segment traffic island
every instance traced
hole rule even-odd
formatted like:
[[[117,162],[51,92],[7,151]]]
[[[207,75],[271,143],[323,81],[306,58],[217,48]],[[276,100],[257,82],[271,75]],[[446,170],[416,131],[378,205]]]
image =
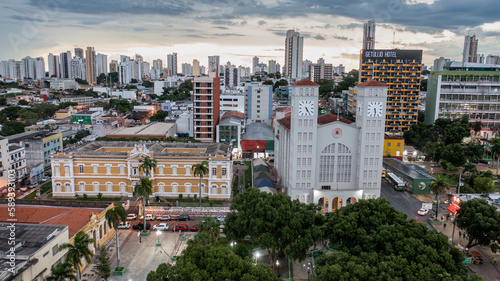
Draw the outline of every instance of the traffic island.
[[[429,223],[433,225],[442,225],[442,222],[437,220],[429,219],[428,218]]]
[[[112,275],[117,275],[121,276],[125,273],[126,269],[126,267],[118,267],[120,268],[115,268],[115,270],[113,270]]]
[[[148,230],[146,231],[142,231],[140,232],[140,236],[149,236],[150,231]]]

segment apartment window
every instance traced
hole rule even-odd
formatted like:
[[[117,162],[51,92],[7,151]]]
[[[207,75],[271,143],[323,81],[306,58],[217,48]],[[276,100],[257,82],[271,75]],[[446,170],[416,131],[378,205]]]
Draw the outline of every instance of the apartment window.
[[[308,158],[308,162],[307,166],[310,167],[311,167],[312,163],[312,158]]]
[[[400,147],[401,143],[397,143],[397,147]]]
[[[391,146],[391,143],[389,141],[388,146]]]
[[[159,174],[162,175],[164,174],[164,166],[160,166],[158,167],[159,171]]]
[[[297,167],[300,167],[301,165],[301,158],[297,158]]]
[[[213,167],[212,170],[212,176],[217,176],[217,167]]]
[[[106,165],[106,174],[109,175],[111,174],[111,165],[107,164],[109,165]]]
[[[121,175],[125,174],[125,166],[124,165],[120,165],[120,174],[123,174]]]
[[[93,167],[93,174],[97,174],[98,172],[98,164],[94,164],[92,165]]]
[[[58,165],[54,165],[55,172],[55,176],[58,177],[60,176],[60,166]]]
[[[94,192],[99,192],[99,183],[95,182],[96,183],[93,183]]]
[[[226,177],[227,173],[227,168],[223,167],[222,170],[222,177]]]
[[[363,180],[366,180],[367,178],[367,171],[365,171],[367,170],[363,171]]]
[[[307,180],[310,180],[311,178],[311,172],[309,169],[307,172]]]
[[[309,133],[309,142],[312,142],[313,138],[313,133]]]
[[[306,179],[306,170],[302,170],[302,179]]]
[[[299,154],[303,153],[301,151],[302,146],[300,145],[298,145],[297,148],[297,153]]]
[[[132,167],[132,175],[134,176],[138,176],[139,172],[139,171],[138,167]]]
[[[65,176],[68,177],[70,176],[70,169],[69,165],[66,165],[64,166],[65,170]]]
[[[59,246],[57,243],[56,245],[52,247],[52,256],[55,256],[59,251]]]
[[[79,173],[84,173],[84,165],[79,165]]]
[[[297,170],[296,173],[296,179],[299,180],[301,179],[300,176],[301,175],[300,170]]]
[[[324,190],[331,190],[331,186],[321,186],[321,189]]]
[[[190,175],[191,166],[185,166],[186,170],[186,175]]]
[[[299,132],[298,135],[298,141],[302,141],[302,133]]]
[[[312,145],[309,145],[308,148],[308,152],[309,154],[312,153]]]
[[[307,158],[303,158],[302,161],[302,166],[305,167],[306,167],[306,164]]]
[[[112,183],[108,182],[106,185],[107,189],[107,192],[112,192]]]
[[[80,192],[84,192],[85,190],[85,183],[81,182],[80,184],[79,182],[79,190]]]
[[[257,105],[257,108],[260,108],[260,105]]]
[[[312,129],[313,128],[314,120],[309,120],[309,128]]]
[[[302,119],[299,119],[298,121],[298,125],[299,129],[302,129]]]

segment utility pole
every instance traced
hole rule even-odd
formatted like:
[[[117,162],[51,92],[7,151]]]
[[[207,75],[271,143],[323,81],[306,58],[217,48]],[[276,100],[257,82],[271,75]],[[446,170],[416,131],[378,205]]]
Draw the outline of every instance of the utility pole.
[[[456,224],[456,214],[453,222],[453,228],[451,241],[453,246],[454,239],[454,236]],[[461,179],[462,172],[461,174],[460,172],[459,179],[457,194],[458,198],[460,195],[460,188],[462,184]]]

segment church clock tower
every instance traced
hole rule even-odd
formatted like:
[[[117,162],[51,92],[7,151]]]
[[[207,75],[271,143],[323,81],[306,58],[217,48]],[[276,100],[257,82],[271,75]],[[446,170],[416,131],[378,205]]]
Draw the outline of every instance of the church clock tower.
[[[360,128],[359,138],[358,157],[359,168],[357,177],[358,179],[358,189],[363,189],[363,195],[369,198],[378,198],[380,195],[383,152],[385,125],[387,94],[388,85],[372,80],[356,85],[358,93],[357,96],[356,121],[356,127]]]
[[[315,160],[316,151],[317,131],[319,85],[307,79],[304,79],[292,84],[292,88],[291,105],[292,103],[290,133],[290,163],[287,165],[291,165],[289,186],[286,193],[293,199],[298,199],[302,202],[307,203],[311,203],[313,198],[313,192],[315,179],[314,179],[316,167]]]

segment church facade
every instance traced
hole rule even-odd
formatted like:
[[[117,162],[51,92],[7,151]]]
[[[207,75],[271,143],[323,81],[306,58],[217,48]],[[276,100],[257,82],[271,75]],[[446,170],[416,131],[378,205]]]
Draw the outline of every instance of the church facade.
[[[357,85],[358,93],[357,114],[356,123],[330,113],[318,117],[318,107],[319,85],[306,79],[293,83],[291,101],[292,105],[291,114],[284,118],[277,120],[275,126],[275,165],[280,183],[287,195],[304,203],[314,203],[323,206],[323,212],[329,212],[345,205],[354,203],[361,199],[379,198],[380,194],[387,93],[388,86],[375,80],[371,80]]]

